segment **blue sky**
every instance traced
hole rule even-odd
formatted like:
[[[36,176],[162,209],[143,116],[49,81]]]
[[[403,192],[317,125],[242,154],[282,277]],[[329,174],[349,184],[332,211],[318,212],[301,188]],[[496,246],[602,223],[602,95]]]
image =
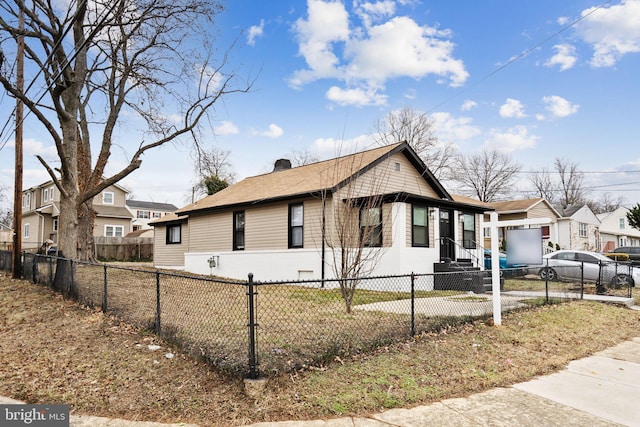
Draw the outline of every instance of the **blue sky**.
[[[230,161],[238,179],[270,171],[276,158],[289,157],[293,151],[308,151],[321,159],[373,146],[374,123],[392,111],[405,107],[430,114],[438,140],[452,143],[464,154],[488,148],[507,152],[529,172],[551,167],[556,156],[577,162],[596,198],[604,191],[625,198],[630,206],[640,202],[640,150],[636,141],[640,130],[638,100],[640,93],[640,0],[614,1],[568,0],[398,1],[266,1],[232,0],[214,23],[221,52],[233,41],[237,42],[229,60],[239,76],[256,77],[251,93],[232,95],[217,105],[208,140],[212,146],[231,151]],[[195,176],[187,145],[172,144],[144,155],[142,167],[122,182],[138,199],[186,205]],[[53,145],[47,141],[45,132],[25,128],[25,188],[48,179],[33,154],[52,155]],[[0,177],[3,183],[13,182],[13,155],[11,144],[0,152]],[[136,147],[125,130],[117,135],[121,147]],[[527,190],[527,173],[522,173],[520,189]],[[3,113],[10,98],[2,97]]]

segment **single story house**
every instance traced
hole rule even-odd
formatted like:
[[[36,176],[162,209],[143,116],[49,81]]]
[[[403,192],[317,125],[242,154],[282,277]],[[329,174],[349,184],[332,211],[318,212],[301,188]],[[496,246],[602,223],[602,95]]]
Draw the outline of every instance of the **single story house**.
[[[480,204],[460,202],[454,199],[407,143],[403,142],[293,168],[287,159],[278,160],[273,172],[247,178],[218,192],[179,209],[173,214],[151,221],[155,228],[154,247],[154,263],[157,267],[245,280],[250,272],[259,280],[311,279],[316,280],[343,277],[344,267],[357,269],[356,274],[368,276],[434,272],[434,264],[459,258],[483,260],[482,247],[478,245],[483,227],[483,215],[488,209]]]
[[[558,224],[558,220],[561,216],[559,212],[544,198],[531,198],[529,199],[512,200],[486,203],[486,205],[497,212],[499,221],[522,220],[528,220],[533,221],[533,224],[527,225],[526,228],[541,228],[543,243],[543,247],[547,252],[555,250],[556,244],[559,244],[560,237]],[[498,227],[499,239],[501,244],[506,235],[507,227]],[[485,247],[490,248],[490,236],[487,227],[484,234],[484,243]],[[489,214],[485,214],[485,222],[489,222]],[[534,220],[540,220],[540,224],[536,224]],[[513,228],[522,228],[525,226],[518,226]]]

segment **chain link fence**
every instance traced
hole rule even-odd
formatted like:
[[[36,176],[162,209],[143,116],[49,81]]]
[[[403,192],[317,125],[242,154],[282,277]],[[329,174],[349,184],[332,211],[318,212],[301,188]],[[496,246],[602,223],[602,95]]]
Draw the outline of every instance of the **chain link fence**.
[[[251,377],[272,376],[325,364],[421,334],[478,319],[489,319],[493,313],[490,273],[485,271],[467,270],[434,274],[418,274],[338,280],[260,282],[250,275],[246,281],[237,281],[165,271],[137,269],[116,265],[83,263],[60,258],[24,253],[23,258],[23,277],[33,282],[52,287],[90,306],[99,307],[138,327],[146,328],[175,343],[192,355],[203,358],[216,368],[229,373]],[[624,275],[633,276],[631,265],[613,264],[599,267],[595,278],[585,265],[563,269],[546,265],[528,269],[502,270],[500,302],[501,311],[522,309],[563,299],[580,299],[590,294],[632,297],[631,283],[618,280]],[[0,268],[11,270],[10,252],[0,251]],[[57,283],[58,268],[65,268],[70,274],[63,284]]]

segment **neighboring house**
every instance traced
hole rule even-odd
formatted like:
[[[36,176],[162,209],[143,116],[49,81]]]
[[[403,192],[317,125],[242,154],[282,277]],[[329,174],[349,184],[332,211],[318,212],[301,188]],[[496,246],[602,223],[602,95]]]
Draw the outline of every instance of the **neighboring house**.
[[[13,246],[13,229],[6,225],[7,224],[0,223],[0,250],[10,250]]]
[[[562,217],[558,219],[559,240],[558,241],[561,249],[572,250],[601,251],[601,241],[599,227],[601,223],[597,216],[593,212],[588,205],[576,205],[565,208],[561,213]]]
[[[362,233],[367,226],[376,231],[366,237],[366,255],[379,254],[368,266],[367,275],[381,275],[419,273],[434,273],[434,264],[446,259],[467,258],[470,253],[482,260],[482,249],[477,245],[483,225],[483,213],[488,209],[480,205],[455,201],[407,143],[397,143],[392,145],[290,169],[290,162],[278,160],[273,172],[248,178],[221,191],[179,209],[175,213],[150,222],[155,228],[154,263],[156,267],[182,269],[190,272],[242,279],[252,272],[257,280],[308,279],[328,279],[336,277],[334,266],[339,263],[339,255],[350,250],[336,245],[341,213],[346,211],[356,214],[356,233]]]
[[[601,247],[603,252],[608,252],[612,251],[616,248],[623,246],[640,246],[640,230],[630,227],[627,217],[628,209],[624,207],[621,207],[611,212],[596,215],[601,222],[599,227],[600,233]]]
[[[22,196],[22,248],[27,251],[36,251],[47,239],[57,243],[58,231],[58,223],[60,212],[60,193],[51,180],[47,182],[23,191]],[[131,231],[132,216],[125,206],[125,201],[128,191],[116,184],[110,186],[94,197],[93,206],[96,212],[96,217],[94,223],[94,236],[117,237],[122,237]]]
[[[518,220],[534,220],[534,224],[525,226],[511,227],[498,227],[500,245],[506,234],[506,228],[541,228],[543,243],[543,247],[548,252],[550,247],[555,248],[555,244],[560,242],[558,221],[561,216],[559,212],[544,198],[533,198],[531,199],[515,200],[486,203],[486,205],[497,212],[499,221]],[[490,236],[487,229],[485,229],[484,242],[485,247],[490,248]],[[485,222],[489,222],[489,214],[485,214]],[[541,220],[539,224],[535,224],[535,220]]]
[[[132,231],[143,230],[153,230],[153,227],[148,223],[153,220],[161,218],[164,216],[174,212],[178,209],[175,205],[166,203],[159,203],[144,201],[134,200],[126,200],[126,206],[133,216]]]

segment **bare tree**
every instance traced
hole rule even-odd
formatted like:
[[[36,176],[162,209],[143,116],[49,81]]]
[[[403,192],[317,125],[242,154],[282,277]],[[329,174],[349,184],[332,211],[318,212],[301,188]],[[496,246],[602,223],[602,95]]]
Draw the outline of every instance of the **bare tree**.
[[[531,175],[529,179],[535,189],[533,193],[535,196],[543,198],[552,205],[555,205],[558,198],[558,187],[556,182],[552,178],[551,174],[548,169],[544,168],[542,170]]]
[[[32,116],[38,119],[55,144],[60,164],[57,170],[40,156],[38,157],[61,194],[58,247],[68,257],[91,258],[94,211],[92,204],[93,197],[139,168],[146,151],[191,134],[196,141],[198,125],[219,99],[231,93],[249,91],[251,84],[237,83],[235,74],[226,74],[227,54],[213,62],[211,28],[213,18],[223,9],[218,1],[205,0],[106,0],[59,2],[0,0],[0,28],[6,36],[2,46],[5,56],[16,47],[11,44],[23,36],[25,43],[26,67],[37,72],[31,85],[34,90],[20,91],[8,66],[0,69],[0,82],[9,95],[22,101]],[[111,156],[114,132],[127,116],[135,116],[147,125],[139,140],[120,141],[121,146],[129,144],[132,154],[123,168],[109,176],[104,174]],[[19,29],[18,18],[21,13],[25,16],[24,30]],[[92,148],[97,148],[97,158],[92,155]]]
[[[451,179],[457,183],[461,192],[470,197],[474,197],[483,202],[492,202],[508,198],[512,193],[515,187],[515,180],[522,167],[512,159],[508,154],[493,150],[484,150],[479,153],[466,155],[461,154],[457,157],[455,173]]]
[[[216,191],[212,191],[213,187],[221,189],[235,182],[236,176],[232,169],[232,166],[229,160],[230,151],[214,147],[208,149],[196,144],[194,148],[194,152],[197,178],[197,182],[193,189],[194,195],[212,194]]]
[[[294,149],[291,155],[291,159],[293,166],[298,167],[296,166],[301,166],[317,162],[320,160],[308,150],[299,151]]]
[[[7,192],[9,191],[9,187],[4,185],[0,185],[0,223],[4,224],[5,226],[13,228],[13,210],[8,208],[4,208],[2,205],[8,201]]]
[[[557,203],[561,211],[572,205],[586,203],[587,199],[587,191],[584,186],[584,174],[578,171],[578,164],[567,159],[556,158],[554,162],[554,168],[558,175],[559,181],[559,188],[560,194]]]
[[[625,204],[625,198],[621,196],[615,197],[610,193],[606,192],[608,193],[603,193],[599,199],[590,199],[586,201],[586,203],[594,213],[598,214],[611,212],[617,209]]]
[[[389,112],[383,120],[378,120],[375,126],[378,142],[384,145],[403,141],[407,142],[424,162],[432,173],[440,180],[449,178],[451,174],[451,166],[457,154],[455,147],[450,143],[440,142],[433,131],[433,123],[425,113],[418,112],[409,108]]]
[[[332,182],[341,182],[340,188],[334,191],[324,191],[321,195],[327,223],[322,225],[324,242],[330,251],[334,273],[339,280],[341,295],[345,303],[347,313],[351,312],[353,300],[360,278],[369,275],[376,267],[389,242],[385,240],[385,231],[382,227],[391,227],[391,214],[389,201],[384,199],[384,187],[393,165],[389,162],[380,164],[373,170],[362,172],[366,165],[360,155],[337,158],[331,170],[335,176]],[[335,179],[338,177],[346,177],[346,179]]]

